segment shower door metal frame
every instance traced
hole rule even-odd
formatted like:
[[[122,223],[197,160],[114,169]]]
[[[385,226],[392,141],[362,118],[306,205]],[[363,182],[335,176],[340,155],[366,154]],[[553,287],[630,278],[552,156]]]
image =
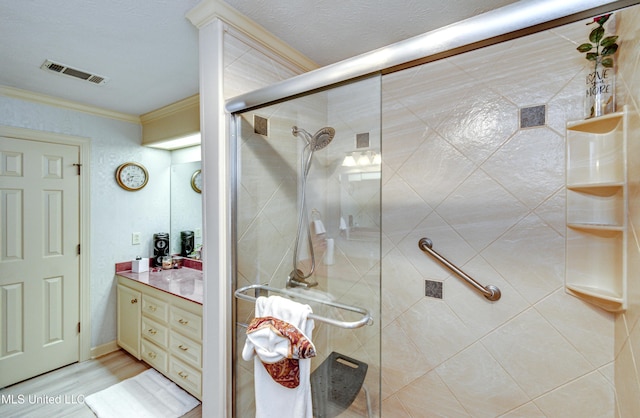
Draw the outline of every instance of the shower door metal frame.
[[[626,7],[640,4],[639,0],[521,0],[520,1],[420,35],[300,75],[264,88],[240,95],[226,101],[225,107],[230,114],[277,102],[300,95],[376,73],[386,74],[520,37]]]

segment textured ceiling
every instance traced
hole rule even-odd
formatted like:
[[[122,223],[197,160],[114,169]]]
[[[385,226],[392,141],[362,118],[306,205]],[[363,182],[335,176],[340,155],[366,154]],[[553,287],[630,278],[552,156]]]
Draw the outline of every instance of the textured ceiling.
[[[322,66],[346,59],[459,21],[517,1],[515,0],[316,0],[225,0],[228,4],[258,23]]]
[[[0,0],[0,85],[22,89],[134,115],[142,114],[198,93],[198,54],[197,29],[184,17],[200,0]],[[510,3],[516,0],[349,0],[227,0],[229,4],[319,64],[324,65],[342,60]],[[110,78],[110,82],[100,86],[43,71],[39,67],[47,59]]]

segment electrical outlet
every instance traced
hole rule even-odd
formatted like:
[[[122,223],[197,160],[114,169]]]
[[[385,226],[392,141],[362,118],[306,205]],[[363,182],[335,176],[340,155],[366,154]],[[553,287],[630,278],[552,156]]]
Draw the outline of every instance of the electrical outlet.
[[[132,234],[132,245],[139,245],[141,242],[141,236],[140,232],[135,232],[133,233]]]
[[[201,238],[201,230],[200,228],[196,228],[194,233],[194,237],[197,238]]]

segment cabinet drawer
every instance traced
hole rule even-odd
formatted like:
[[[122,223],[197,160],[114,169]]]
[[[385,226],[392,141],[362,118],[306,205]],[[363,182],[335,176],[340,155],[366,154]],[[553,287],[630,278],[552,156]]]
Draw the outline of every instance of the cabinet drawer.
[[[142,310],[143,314],[150,317],[162,322],[167,322],[168,318],[168,305],[167,303],[147,295],[142,295]]]
[[[142,344],[142,351],[141,355],[142,359],[154,368],[162,373],[166,374],[168,371],[168,356],[167,352],[149,341],[143,340],[141,346]]]
[[[172,330],[170,333],[170,339],[169,348],[171,353],[179,357],[199,369],[201,368],[202,362],[202,347],[200,343],[191,340]]]
[[[145,338],[155,342],[159,345],[163,347],[168,347],[168,331],[167,327],[156,322],[148,318],[144,317],[142,319],[142,334]]]
[[[170,320],[171,328],[180,332],[196,340],[202,340],[202,317],[174,306],[170,306]]]
[[[201,399],[201,372],[181,361],[173,356],[171,356],[169,363],[169,375],[172,380],[198,398]]]

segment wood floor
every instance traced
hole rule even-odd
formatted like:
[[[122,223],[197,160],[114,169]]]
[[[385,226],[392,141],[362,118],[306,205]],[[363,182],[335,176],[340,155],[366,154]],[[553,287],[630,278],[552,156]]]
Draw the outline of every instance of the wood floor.
[[[0,417],[33,418],[70,418],[96,418],[91,409],[82,402],[83,397],[99,391],[126,379],[135,376],[150,367],[144,363],[137,360],[122,350],[115,352],[96,359],[68,366],[0,390]],[[183,416],[183,418],[201,418],[201,404]],[[47,397],[54,400],[47,401],[43,396]]]

